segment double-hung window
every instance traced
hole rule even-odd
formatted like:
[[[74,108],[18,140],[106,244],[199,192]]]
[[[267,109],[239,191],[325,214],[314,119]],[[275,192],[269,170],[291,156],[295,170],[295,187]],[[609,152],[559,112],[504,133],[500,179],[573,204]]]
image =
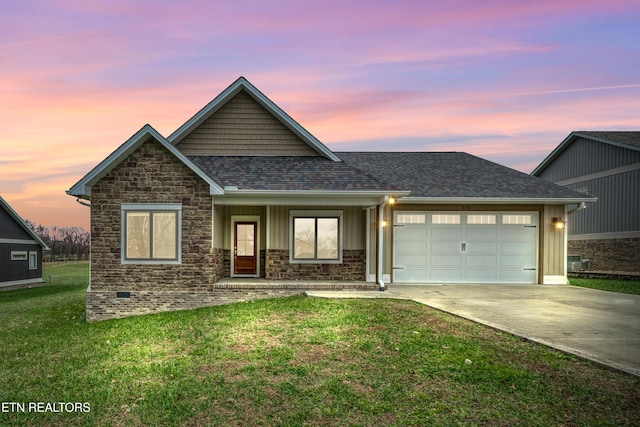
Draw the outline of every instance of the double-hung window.
[[[295,263],[342,263],[342,211],[290,211],[290,234],[291,238],[290,249],[290,262]]]
[[[181,264],[181,204],[123,204],[121,208],[122,238],[121,261],[125,264]]]

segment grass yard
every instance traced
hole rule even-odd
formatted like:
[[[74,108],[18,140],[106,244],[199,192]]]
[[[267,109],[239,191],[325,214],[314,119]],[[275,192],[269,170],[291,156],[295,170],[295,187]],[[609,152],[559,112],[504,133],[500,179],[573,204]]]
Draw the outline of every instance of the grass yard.
[[[601,368],[597,365],[408,301],[386,300],[330,300],[299,297],[253,302],[87,324],[84,319],[84,296],[88,275],[87,263],[49,266],[44,276],[53,275],[52,286],[0,293],[0,323],[3,327],[0,349],[0,426],[54,426],[93,425],[116,426],[181,425],[267,426],[378,425],[495,425],[568,426],[591,425],[632,426],[640,421],[640,379]],[[29,411],[29,402],[42,404],[37,409],[48,412]],[[73,403],[56,407],[57,402]]]
[[[640,294],[640,281],[626,280],[600,279],[569,278],[569,279],[571,285],[607,291],[632,294]]]

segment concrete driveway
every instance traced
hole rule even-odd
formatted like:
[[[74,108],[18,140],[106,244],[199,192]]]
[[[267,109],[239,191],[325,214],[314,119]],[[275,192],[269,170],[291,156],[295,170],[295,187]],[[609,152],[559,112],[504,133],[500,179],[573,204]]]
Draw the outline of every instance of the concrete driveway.
[[[510,333],[640,376],[640,295],[633,295],[601,291],[571,286],[523,285],[403,285],[391,284],[383,294],[387,297],[407,298]]]

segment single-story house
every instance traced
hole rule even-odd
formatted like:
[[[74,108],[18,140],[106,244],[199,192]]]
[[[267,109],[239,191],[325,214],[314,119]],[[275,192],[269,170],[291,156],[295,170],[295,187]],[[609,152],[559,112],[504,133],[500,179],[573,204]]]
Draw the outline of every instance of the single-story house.
[[[455,152],[333,152],[242,76],[166,138],[147,124],[68,190],[68,194],[91,204],[91,280],[87,295],[87,320],[93,320],[299,293],[311,288],[376,290],[402,283],[566,283],[566,233],[553,227],[563,224],[567,205],[595,201],[591,197],[465,153]]]
[[[574,131],[568,136],[533,170],[532,175],[598,198],[598,203],[591,205],[586,210],[577,205],[568,224],[568,251],[580,259],[589,259],[590,270],[613,272],[640,273],[640,131]]]
[[[5,290],[29,287],[43,284],[42,271],[42,250],[50,250],[47,246],[4,199],[0,196],[0,290]]]

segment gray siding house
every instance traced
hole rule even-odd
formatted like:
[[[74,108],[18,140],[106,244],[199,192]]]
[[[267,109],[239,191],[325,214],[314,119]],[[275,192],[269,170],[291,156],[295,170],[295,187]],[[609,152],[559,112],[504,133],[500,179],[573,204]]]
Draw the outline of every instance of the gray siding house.
[[[50,249],[28,226],[23,220],[1,196],[0,198],[0,290],[6,290],[39,285],[43,284],[42,273],[42,251]]]
[[[566,283],[566,232],[553,226],[562,221],[566,206],[595,200],[589,196],[465,153],[387,153],[333,152],[242,76],[166,138],[149,125],[145,125],[66,192],[91,204],[91,279],[87,294],[87,317],[88,321],[301,293],[309,289],[350,289],[377,290],[407,283],[484,283],[533,284]]]
[[[574,131],[533,170],[532,175],[598,198],[597,203],[589,204],[586,209],[581,209],[579,205],[569,207],[570,214],[567,219],[568,229],[568,248],[569,254],[581,255],[584,259],[590,259],[590,270],[640,273],[640,132],[620,132]]]

